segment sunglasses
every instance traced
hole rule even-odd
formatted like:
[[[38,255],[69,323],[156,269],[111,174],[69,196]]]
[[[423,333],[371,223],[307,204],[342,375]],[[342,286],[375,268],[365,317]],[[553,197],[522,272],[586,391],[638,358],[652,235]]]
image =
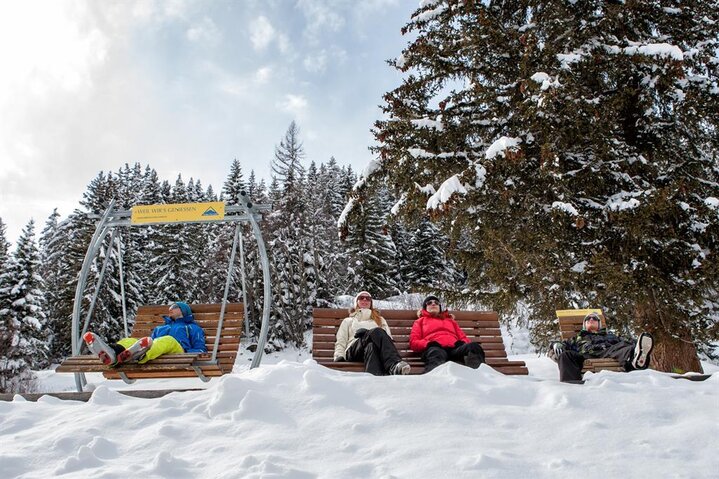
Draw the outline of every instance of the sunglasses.
[[[436,300],[430,300],[425,304],[430,305],[440,305],[440,302]]]
[[[367,296],[360,296],[356,299],[358,299],[358,301],[371,301],[372,299],[371,297]]]

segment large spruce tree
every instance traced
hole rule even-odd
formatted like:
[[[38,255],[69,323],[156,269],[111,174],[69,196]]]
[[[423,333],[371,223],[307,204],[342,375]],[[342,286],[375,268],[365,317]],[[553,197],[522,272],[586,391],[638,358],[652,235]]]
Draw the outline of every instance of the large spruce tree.
[[[5,346],[9,348],[0,364],[1,375],[7,375],[9,371],[15,371],[15,374],[22,376],[24,368],[41,369],[48,366],[48,335],[47,320],[44,310],[44,288],[43,279],[40,274],[40,256],[35,240],[34,220],[30,220],[19,237],[16,248],[0,278],[0,321],[5,325],[1,328],[6,332],[12,331],[11,339]]]
[[[694,345],[708,353],[707,345],[716,338],[719,220],[719,169],[717,160],[719,109],[718,65],[719,5],[717,1],[578,2],[558,1],[479,2],[481,1],[425,1],[402,31],[414,37],[399,57],[389,63],[407,74],[401,86],[385,95],[384,118],[375,124],[378,160],[365,187],[384,180],[399,197],[402,211],[410,216],[426,209],[450,231],[454,256],[468,275],[469,286],[461,296],[509,313],[521,300],[529,305],[536,344],[543,345],[557,333],[553,310],[569,307],[602,306],[614,326],[627,332],[651,331],[657,342],[653,363],[660,369],[699,370]]]
[[[274,184],[271,199],[274,211],[268,217],[268,223],[265,229],[268,233],[273,293],[273,307],[269,343],[278,349],[288,343],[300,346],[304,343],[304,332],[311,323],[311,308],[316,297],[316,281],[314,257],[307,231],[308,218],[307,217],[305,189],[305,171],[301,162],[305,154],[299,135],[299,129],[293,120],[280,143],[276,148],[272,166]]]

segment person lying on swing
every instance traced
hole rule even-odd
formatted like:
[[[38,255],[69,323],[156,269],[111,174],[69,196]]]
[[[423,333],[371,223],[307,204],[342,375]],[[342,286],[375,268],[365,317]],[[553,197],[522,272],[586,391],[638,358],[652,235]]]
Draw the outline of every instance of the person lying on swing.
[[[195,321],[194,316],[189,305],[183,302],[174,302],[169,307],[169,314],[163,317],[165,324],[155,327],[149,337],[137,338],[124,338],[109,345],[94,333],[88,332],[83,335],[83,339],[92,353],[97,355],[104,365],[115,365],[135,360],[140,364],[145,363],[166,354],[199,353],[207,353],[204,330]]]

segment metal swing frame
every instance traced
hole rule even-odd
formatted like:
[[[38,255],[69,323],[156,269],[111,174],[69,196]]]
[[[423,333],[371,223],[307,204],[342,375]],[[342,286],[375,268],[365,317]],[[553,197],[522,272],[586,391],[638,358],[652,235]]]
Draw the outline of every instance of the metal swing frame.
[[[87,331],[108,264],[116,245],[118,258],[124,330],[125,336],[129,336],[122,261],[122,250],[116,228],[121,227],[148,226],[158,224],[199,224],[236,223],[234,235],[215,341],[210,360],[198,364],[218,364],[217,355],[227,301],[237,249],[239,244],[241,260],[241,275],[246,336],[250,332],[247,317],[244,252],[241,230],[242,223],[249,223],[258,247],[263,274],[264,286],[264,296],[262,322],[257,347],[251,363],[251,369],[260,366],[268,333],[271,296],[269,264],[266,247],[257,221],[262,219],[262,214],[271,211],[271,204],[252,204],[245,192],[241,192],[241,204],[226,206],[224,219],[209,221],[196,221],[148,222],[141,225],[133,225],[130,220],[131,210],[114,210],[114,198],[98,222],[84,259],[78,279],[73,306],[71,340],[72,356],[79,356],[83,344],[82,337]],[[90,304],[86,312],[82,329],[80,329],[80,321],[82,313],[82,301],[91,266],[101,249],[109,233],[110,239],[107,250]],[[84,372],[74,373],[77,390],[81,392],[87,383]],[[209,381],[198,366],[193,368],[202,381]],[[120,377],[126,382],[135,382],[129,379],[121,372]]]

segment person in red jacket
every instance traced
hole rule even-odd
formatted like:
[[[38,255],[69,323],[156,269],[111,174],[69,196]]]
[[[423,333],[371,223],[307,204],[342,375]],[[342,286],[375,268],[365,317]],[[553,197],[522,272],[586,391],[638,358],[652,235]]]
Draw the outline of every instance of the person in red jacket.
[[[475,369],[485,362],[485,356],[484,351],[479,343],[471,342],[452,315],[442,308],[442,304],[437,296],[429,295],[423,301],[422,309],[418,311],[418,318],[413,324],[410,335],[410,347],[413,351],[421,353],[425,364],[425,373],[450,360]]]

